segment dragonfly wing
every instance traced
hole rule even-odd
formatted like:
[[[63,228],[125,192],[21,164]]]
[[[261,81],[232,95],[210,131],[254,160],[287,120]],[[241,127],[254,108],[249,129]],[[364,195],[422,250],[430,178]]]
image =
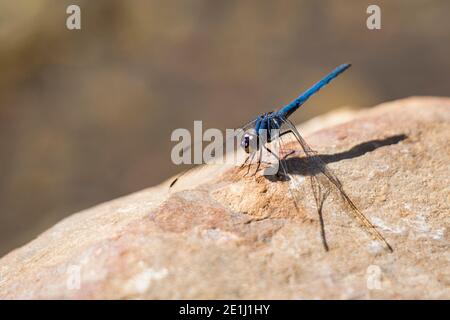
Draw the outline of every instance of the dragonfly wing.
[[[252,128],[254,128],[255,124],[257,120],[255,119],[253,120],[248,122],[242,126],[236,129],[235,130],[236,135],[231,136],[224,140],[221,151],[226,150],[226,146],[239,135]],[[173,180],[169,186],[169,188],[171,188],[175,185],[177,181],[185,175],[197,169],[203,165],[204,164],[193,164],[191,167],[182,172]],[[182,150],[183,154],[187,152],[191,152],[192,149],[199,144],[203,142],[202,141],[198,141],[195,143],[190,145],[183,149]],[[233,141],[233,145],[234,145],[234,141]]]
[[[301,182],[298,175],[294,175],[290,169],[289,170],[288,164],[283,158],[283,149],[285,144],[281,135],[275,140],[278,145],[278,152],[280,159],[279,163],[282,172],[284,176],[288,178],[289,184],[289,191],[293,200],[295,206],[298,211],[299,206],[300,208],[301,195],[299,192]]]
[[[392,252],[392,248],[386,240],[369,220],[356,206],[346,193],[343,188],[342,184],[336,176],[321,159],[317,152],[310,147],[302,137],[294,125],[288,119],[282,118],[281,119],[288,131],[292,132],[307,157],[307,163],[314,177],[312,181],[313,193],[319,210],[319,203],[320,205],[320,210],[324,199],[333,185],[336,188],[345,204],[349,207],[352,214],[364,227],[369,234],[382,243],[388,250]],[[322,188],[328,191],[323,192]]]
[[[322,188],[323,183],[319,183],[318,177],[312,174],[309,178],[318,213],[320,224],[321,237],[323,245],[325,250],[328,251],[329,249],[326,237],[324,224],[322,211],[323,205],[325,201],[329,194],[330,189]],[[301,200],[304,195],[300,191],[300,185],[302,182],[299,175],[293,173],[296,171],[289,168],[289,162],[285,160],[282,155],[280,162],[281,170],[283,174],[289,178],[289,192],[293,200],[295,206],[298,211],[299,209]],[[283,141],[284,136],[280,136],[277,140],[279,144],[279,150],[282,151],[283,146],[286,145]]]

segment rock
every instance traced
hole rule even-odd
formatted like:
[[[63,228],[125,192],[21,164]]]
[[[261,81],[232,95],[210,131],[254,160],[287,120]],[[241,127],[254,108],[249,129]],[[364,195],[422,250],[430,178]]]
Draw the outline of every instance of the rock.
[[[307,136],[307,140],[323,157],[341,180],[347,193],[394,248],[393,254],[382,250],[346,212],[336,199],[326,200],[323,209],[324,228],[329,251],[324,250],[319,219],[307,179],[299,188],[305,195],[297,211],[289,195],[286,181],[271,181],[263,176],[244,177],[239,168],[213,166],[202,168],[180,179],[172,192],[167,191],[170,180],[158,186],[83,211],[65,219],[28,244],[8,254],[0,260],[0,299],[92,298],[207,299],[298,299],[311,298],[364,299],[371,298],[450,299],[450,256],[448,231],[450,208],[450,98],[416,97],[387,103],[356,113],[346,122],[323,128]]]

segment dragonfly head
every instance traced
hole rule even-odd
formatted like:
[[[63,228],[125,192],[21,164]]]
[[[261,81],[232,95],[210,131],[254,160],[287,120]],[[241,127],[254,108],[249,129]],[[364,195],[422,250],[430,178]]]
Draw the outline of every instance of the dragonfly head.
[[[253,129],[244,133],[244,134],[241,141],[241,146],[245,151],[247,153],[251,153],[258,150],[259,147],[258,142],[258,137],[254,129]]]

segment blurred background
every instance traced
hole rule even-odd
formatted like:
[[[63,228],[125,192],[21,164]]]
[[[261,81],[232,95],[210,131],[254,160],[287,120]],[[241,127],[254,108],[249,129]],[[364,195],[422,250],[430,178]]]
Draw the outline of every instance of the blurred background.
[[[173,146],[169,136],[175,128],[192,128],[194,120],[204,120],[204,128],[233,128],[262,112],[272,110],[288,102],[338,64],[352,62],[353,68],[315,97],[292,120],[300,122],[339,106],[367,107],[389,100],[415,95],[432,95],[445,96],[450,94],[450,1],[398,0],[381,1],[343,0],[218,1],[132,0],[123,1],[1,0],[0,8],[0,256],[30,240],[65,216],[99,203],[157,184],[181,170],[170,162],[170,151]],[[379,4],[382,14],[382,30],[369,31],[366,26],[368,4]],[[66,7],[71,4],[80,5],[82,30],[71,31],[66,28]]]

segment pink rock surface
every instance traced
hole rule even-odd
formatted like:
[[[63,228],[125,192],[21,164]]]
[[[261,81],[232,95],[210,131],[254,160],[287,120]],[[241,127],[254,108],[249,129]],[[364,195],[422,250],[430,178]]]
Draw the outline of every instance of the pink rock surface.
[[[387,239],[394,249],[393,253],[384,252],[346,212],[333,197],[325,202],[323,210],[325,230],[329,251],[324,250],[315,203],[307,180],[299,186],[304,197],[298,211],[290,198],[286,181],[270,181],[263,176],[243,177],[242,169],[213,166],[202,168],[187,176],[169,192],[167,183],[85,210],[65,219],[28,244],[8,254],[0,260],[0,299],[49,299],[53,298],[110,299],[136,298],[153,299],[261,299],[335,298],[340,299],[401,298],[450,299],[450,257],[448,228],[450,211],[450,98],[414,97],[380,105],[354,114],[352,120],[336,125],[329,125],[307,136],[307,142],[321,154],[331,157],[330,167],[337,174],[351,198]],[[391,143],[386,143],[398,135],[405,135],[404,139]]]

